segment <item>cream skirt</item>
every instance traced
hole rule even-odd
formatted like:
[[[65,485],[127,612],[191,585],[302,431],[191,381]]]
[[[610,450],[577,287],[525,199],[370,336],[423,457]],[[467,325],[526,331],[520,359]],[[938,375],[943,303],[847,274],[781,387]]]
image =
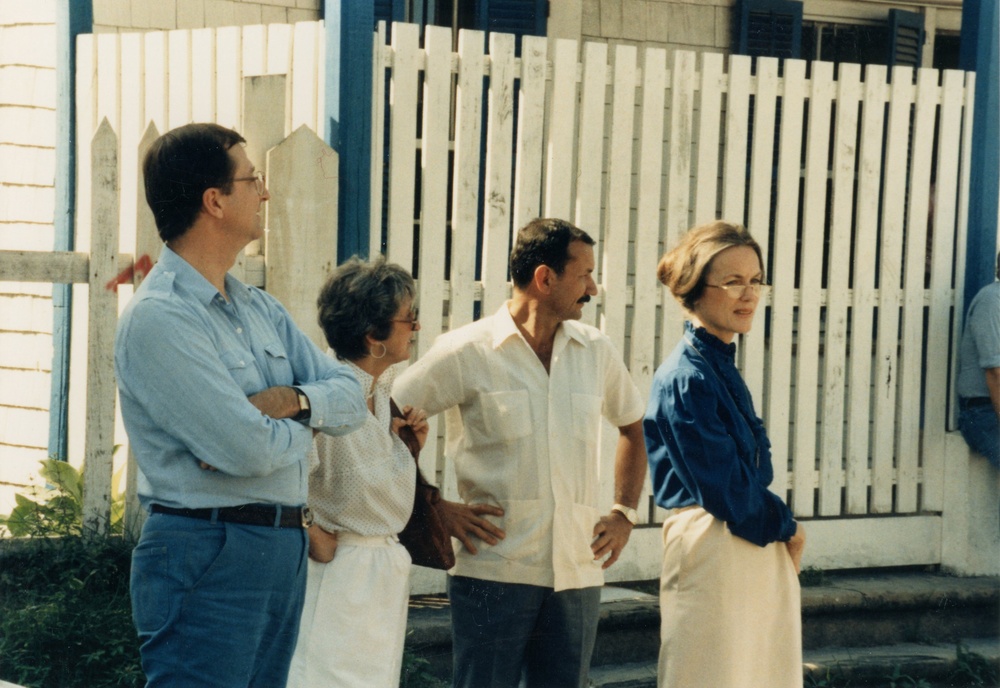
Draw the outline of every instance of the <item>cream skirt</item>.
[[[665,521],[663,530],[664,556],[660,582],[661,642],[658,670],[659,688],[803,688],[800,587],[785,543],[773,543],[763,548],[731,534],[727,526],[700,507],[678,510]]]
[[[393,538],[363,537],[341,531],[334,559],[324,565],[309,559],[306,593],[298,640],[289,673],[288,688],[396,688],[399,684],[406,627],[411,561],[407,550]]]

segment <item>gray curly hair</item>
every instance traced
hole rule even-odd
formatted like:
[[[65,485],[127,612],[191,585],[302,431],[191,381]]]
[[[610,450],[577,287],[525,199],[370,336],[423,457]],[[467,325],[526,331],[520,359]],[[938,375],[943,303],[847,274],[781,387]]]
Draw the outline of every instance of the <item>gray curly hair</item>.
[[[365,338],[367,334],[382,342],[391,334],[392,322],[402,304],[415,297],[415,284],[411,275],[399,265],[388,262],[380,255],[368,262],[354,256],[336,268],[323,286],[317,301],[319,322],[329,345],[341,359],[358,360],[369,354]]]

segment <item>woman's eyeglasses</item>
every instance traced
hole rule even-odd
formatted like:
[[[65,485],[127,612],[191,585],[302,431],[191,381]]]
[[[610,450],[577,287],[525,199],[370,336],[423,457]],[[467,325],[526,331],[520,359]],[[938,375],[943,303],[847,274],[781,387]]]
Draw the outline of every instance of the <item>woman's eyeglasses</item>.
[[[412,330],[416,330],[419,324],[419,308],[413,308],[410,312],[410,319],[391,319],[390,322],[408,324]]]
[[[738,299],[744,297],[748,289],[756,297],[766,296],[769,290],[771,285],[769,285],[757,282],[748,284],[734,284],[718,285],[706,284],[705,286],[723,290],[730,299]]]

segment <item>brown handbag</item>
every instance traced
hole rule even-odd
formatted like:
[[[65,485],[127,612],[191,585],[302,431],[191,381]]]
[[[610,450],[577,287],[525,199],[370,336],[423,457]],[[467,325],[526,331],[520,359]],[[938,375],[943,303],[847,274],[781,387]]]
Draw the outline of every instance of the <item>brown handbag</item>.
[[[399,541],[409,551],[413,564],[434,569],[448,570],[455,565],[455,556],[447,524],[447,519],[439,489],[427,481],[420,470],[418,461],[420,449],[420,444],[411,426],[404,425],[399,428],[398,434],[413,455],[416,464],[416,485],[413,511],[407,524],[399,534]],[[397,418],[405,417],[393,399],[389,399],[392,417]]]

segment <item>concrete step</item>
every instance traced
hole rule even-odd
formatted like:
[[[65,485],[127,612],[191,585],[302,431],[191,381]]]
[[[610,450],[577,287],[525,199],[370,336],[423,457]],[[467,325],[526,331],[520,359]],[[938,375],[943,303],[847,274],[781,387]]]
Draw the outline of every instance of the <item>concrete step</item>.
[[[803,645],[807,652],[836,647],[838,667],[862,666],[864,657],[891,654],[895,648],[916,644],[918,648],[946,647],[949,661],[954,661],[956,642],[973,643],[985,638],[988,646],[996,647],[1000,621],[1000,578],[959,578],[936,573],[906,571],[839,574],[826,574],[817,585],[802,587]],[[599,631],[592,664],[595,677],[606,667],[621,680],[645,681],[651,670],[655,685],[655,663],[659,646],[659,611],[655,580],[625,587],[609,585],[603,590]],[[407,647],[428,662],[429,672],[444,679],[451,675],[450,619],[447,600],[438,596],[422,596],[411,599]],[[819,661],[816,671],[826,672],[830,665]],[[639,675],[629,679],[633,670]]]
[[[915,686],[959,688],[996,685],[975,680],[977,667],[971,666],[968,659],[958,658],[956,644],[926,644],[903,643],[893,645],[859,648],[826,648],[804,652],[804,686],[849,686],[853,688],[899,686]],[[655,688],[657,665],[655,661],[600,665],[591,670],[591,688]],[[995,672],[1000,663],[1000,637],[970,639],[962,642],[963,652],[974,654],[992,663]]]

